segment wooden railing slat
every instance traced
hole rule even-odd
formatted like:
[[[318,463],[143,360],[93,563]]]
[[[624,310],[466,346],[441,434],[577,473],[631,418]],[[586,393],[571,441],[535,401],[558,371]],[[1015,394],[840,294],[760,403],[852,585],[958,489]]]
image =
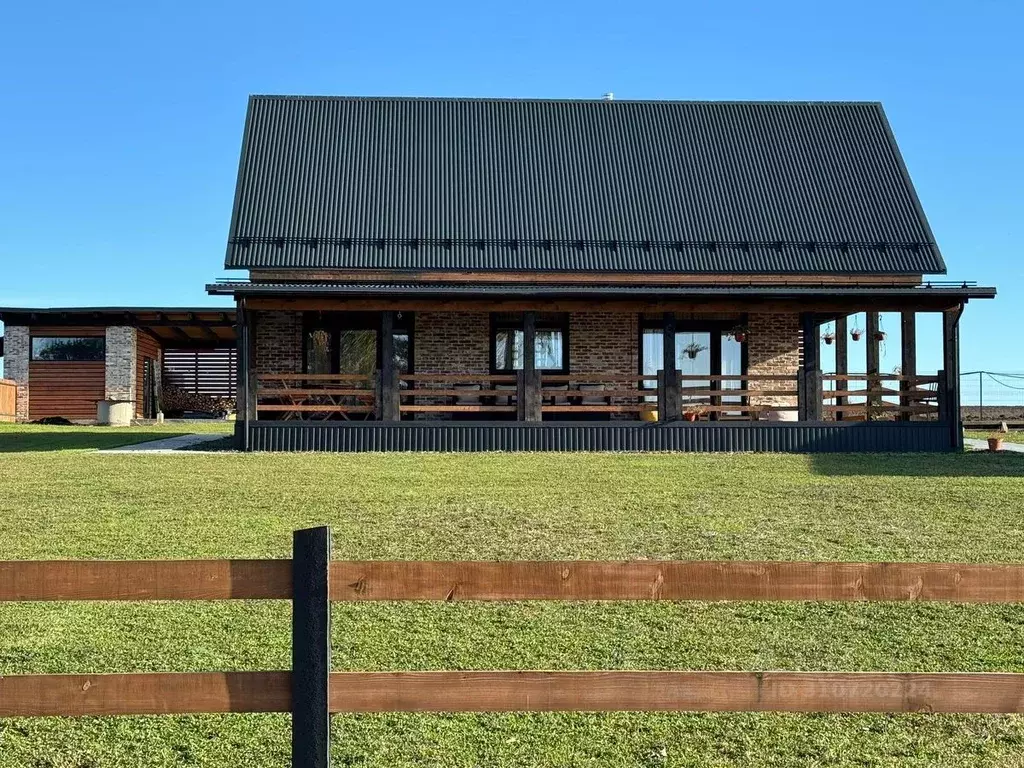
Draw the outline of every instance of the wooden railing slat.
[[[210,600],[233,599],[290,599],[292,594],[291,560],[274,560],[99,561],[0,561],[0,601],[111,600]]]
[[[253,671],[247,672],[162,673],[37,675],[0,676],[0,717],[71,716],[263,712],[288,712],[292,710],[291,673],[284,671]]]
[[[467,671],[459,672],[344,672],[331,674],[331,712],[654,711],[915,712],[974,713],[1024,713],[1024,674],[1002,673],[779,672],[619,671],[566,672],[510,671]]]
[[[709,600],[947,601],[979,603],[1024,601],[1024,565],[703,561],[644,561],[622,562],[571,561],[555,562],[474,562],[336,561],[331,564],[332,601],[393,600],[484,600]]]

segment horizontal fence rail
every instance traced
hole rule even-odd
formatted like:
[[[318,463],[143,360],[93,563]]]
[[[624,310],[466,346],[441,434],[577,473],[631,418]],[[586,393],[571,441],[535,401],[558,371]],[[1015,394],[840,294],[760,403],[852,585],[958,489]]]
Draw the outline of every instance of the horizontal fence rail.
[[[682,601],[941,601],[971,603],[1024,602],[1024,565],[917,563],[868,563],[701,561],[527,561],[523,562],[455,561],[331,561],[329,571],[331,601],[495,601],[534,600],[621,601],[659,600]],[[292,599],[292,560],[187,561],[0,561],[0,601]]]
[[[1024,603],[1024,565],[703,561],[420,562],[406,561],[330,561],[329,530],[323,528],[295,532],[292,560],[104,561],[0,561],[0,601],[288,599],[292,601],[292,671],[26,675],[0,676],[0,717],[257,712],[292,712],[293,765],[315,768],[329,767],[329,714],[342,712],[695,711],[1024,713],[1024,673],[947,673],[732,671],[466,671],[330,672],[330,601],[661,600],[949,601],[968,603]]]
[[[567,711],[722,711],[1024,713],[1024,674],[1005,673],[752,672],[718,671],[461,671],[443,672],[335,672],[330,675],[329,713]],[[0,678],[0,716],[101,716],[105,715],[288,712],[292,710],[292,673],[284,672],[151,673],[83,675],[23,675]]]

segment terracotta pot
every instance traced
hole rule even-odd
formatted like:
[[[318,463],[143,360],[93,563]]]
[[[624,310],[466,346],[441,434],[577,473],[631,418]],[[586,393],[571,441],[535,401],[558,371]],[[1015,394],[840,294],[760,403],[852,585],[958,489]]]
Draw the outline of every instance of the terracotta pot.
[[[881,341],[885,340],[886,334],[883,332],[877,332],[874,336],[876,340]]]
[[[746,335],[744,332],[734,333],[734,338],[736,342],[740,343],[744,343]]]
[[[988,441],[989,450],[995,452],[1003,450],[1003,438],[988,438],[987,443]]]
[[[698,419],[698,414],[694,413],[684,413],[683,415],[685,420],[689,422],[696,422]]]

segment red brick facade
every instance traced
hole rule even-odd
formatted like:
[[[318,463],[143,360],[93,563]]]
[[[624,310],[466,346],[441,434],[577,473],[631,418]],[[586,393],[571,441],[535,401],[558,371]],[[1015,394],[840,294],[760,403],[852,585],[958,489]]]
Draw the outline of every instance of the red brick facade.
[[[796,376],[800,362],[800,345],[802,336],[798,314],[751,313],[748,317],[749,333],[747,343],[748,374],[752,377],[758,375],[773,375]],[[755,390],[777,390],[795,391],[796,383],[795,378],[791,381],[779,381],[750,379],[749,388]],[[797,406],[797,396],[763,396],[750,398],[752,404]]]
[[[486,374],[490,372],[490,315],[485,312],[419,312],[415,317],[414,340],[414,370],[418,373],[473,373]]]
[[[255,366],[257,372],[298,373],[303,371],[303,343],[302,334],[303,324],[301,312],[278,311],[262,311],[255,311]]]

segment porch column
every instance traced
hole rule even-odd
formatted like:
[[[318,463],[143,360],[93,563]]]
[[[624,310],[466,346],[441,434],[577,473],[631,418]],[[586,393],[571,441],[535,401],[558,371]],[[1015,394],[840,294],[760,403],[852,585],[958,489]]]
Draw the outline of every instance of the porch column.
[[[916,358],[916,313],[912,311],[902,311],[901,316],[901,376],[906,377],[916,377],[917,373]],[[900,398],[900,406],[906,408],[917,403],[912,398],[903,394]],[[907,390],[917,386],[915,381],[900,381],[898,389]],[[913,414],[909,411],[900,411],[899,420],[904,421],[910,421]]]
[[[663,316],[663,356],[661,376],[659,380],[659,388],[662,394],[659,405],[659,421],[677,421],[681,416],[681,397],[679,372],[676,366],[676,319],[674,313],[666,312]]]
[[[383,310],[381,314],[380,336],[381,342],[381,355],[380,378],[378,386],[378,395],[379,399],[378,414],[380,420],[392,422],[400,420],[400,406],[398,376],[398,371],[395,363],[394,344],[394,322],[395,312],[391,310]]]
[[[820,421],[822,417],[822,399],[820,361],[819,318],[813,313],[804,312],[800,314],[800,322],[802,333],[802,364],[799,370],[798,389],[798,420],[803,421]]]
[[[524,358],[523,369],[520,373],[519,386],[519,417],[521,421],[538,422],[542,419],[541,407],[540,377],[536,367],[536,311],[525,311],[523,318],[523,352]]]
[[[849,384],[848,380],[840,377],[849,373],[848,360],[848,317],[844,316],[836,319],[836,337],[835,341],[836,349],[836,355],[835,368],[837,376],[835,383],[835,391],[848,391]],[[837,406],[835,417],[837,421],[842,420],[843,412],[838,409],[846,404],[847,397],[838,395],[832,402]]]
[[[865,330],[866,342],[866,374],[870,377],[877,377],[880,372],[880,342],[877,337],[880,326],[880,317],[878,312],[868,311],[866,315],[866,326]],[[880,404],[880,398],[876,395],[867,397],[866,419],[871,421],[873,414],[872,407]],[[866,382],[868,390],[878,389],[881,385],[877,379],[868,378]]]
[[[956,450],[962,450],[963,444],[959,382],[959,321],[963,311],[963,304],[943,312],[943,365],[945,380],[944,387],[940,386],[940,391],[944,389],[946,404],[945,413],[950,427],[950,446]]]
[[[247,310],[244,299],[238,299],[237,304],[237,354],[238,366],[236,386],[236,423],[241,422],[241,448],[247,452],[250,448],[250,422],[258,417],[257,406],[257,382],[255,366],[255,335],[252,323],[252,313]]]

